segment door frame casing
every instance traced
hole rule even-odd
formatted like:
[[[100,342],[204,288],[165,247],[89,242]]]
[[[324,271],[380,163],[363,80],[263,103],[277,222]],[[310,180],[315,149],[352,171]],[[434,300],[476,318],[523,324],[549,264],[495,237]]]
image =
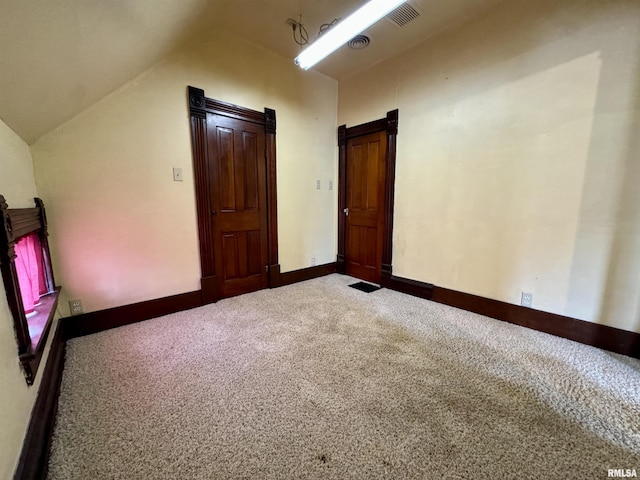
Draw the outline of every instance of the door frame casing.
[[[192,148],[200,254],[201,276],[201,295],[203,304],[215,302],[223,296],[218,290],[215,272],[214,243],[212,226],[211,187],[209,173],[207,150],[207,132],[206,117],[207,113],[219,115],[263,125],[265,130],[265,147],[267,208],[267,253],[268,287],[278,286],[280,278],[280,266],[278,262],[277,199],[276,176],[276,110],[267,108],[262,112],[205,97],[204,90],[188,86],[188,97],[191,125]]]
[[[346,167],[347,153],[347,143],[349,139],[373,133],[386,132],[387,145],[385,154],[386,160],[386,170],[384,200],[384,216],[383,243],[381,267],[381,285],[388,288],[392,274],[392,251],[393,229],[394,198],[396,155],[399,110],[396,109],[388,112],[385,118],[347,128],[345,124],[338,127],[339,166],[338,189],[338,241],[337,272],[345,274],[346,270],[345,254],[346,250],[346,216],[344,211],[346,207],[347,171]]]

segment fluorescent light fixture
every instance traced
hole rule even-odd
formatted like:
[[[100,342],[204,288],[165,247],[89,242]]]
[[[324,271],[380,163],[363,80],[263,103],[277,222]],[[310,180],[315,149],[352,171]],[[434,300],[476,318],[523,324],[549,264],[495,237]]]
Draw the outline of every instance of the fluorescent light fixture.
[[[337,24],[321,36],[312,44],[308,47],[294,60],[297,65],[306,70],[311,67],[369,27],[385,16],[407,0],[371,0],[355,12]]]

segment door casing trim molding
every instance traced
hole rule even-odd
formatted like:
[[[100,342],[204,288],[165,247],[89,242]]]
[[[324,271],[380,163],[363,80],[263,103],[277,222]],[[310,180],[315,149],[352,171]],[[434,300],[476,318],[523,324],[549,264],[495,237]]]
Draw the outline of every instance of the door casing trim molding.
[[[337,272],[346,273],[345,253],[346,243],[346,217],[344,213],[346,206],[346,167],[347,141],[352,138],[373,133],[386,132],[387,145],[386,152],[386,173],[384,199],[384,215],[383,246],[381,266],[381,285],[388,288],[392,275],[392,251],[393,229],[394,199],[396,156],[399,109],[388,111],[385,118],[347,128],[345,124],[338,128],[339,166],[338,189],[338,241]]]
[[[265,130],[265,148],[267,203],[267,237],[268,283],[269,287],[277,285],[280,274],[280,266],[278,262],[277,199],[276,176],[276,110],[267,108],[262,112],[205,97],[204,90],[188,86],[188,101],[190,114],[193,162],[200,252],[202,304],[212,303],[221,298],[221,292],[218,291],[215,273],[214,248],[214,240],[212,234],[211,214],[212,210],[210,203],[211,196],[209,172],[207,165],[207,139],[206,114],[211,113],[263,125]]]

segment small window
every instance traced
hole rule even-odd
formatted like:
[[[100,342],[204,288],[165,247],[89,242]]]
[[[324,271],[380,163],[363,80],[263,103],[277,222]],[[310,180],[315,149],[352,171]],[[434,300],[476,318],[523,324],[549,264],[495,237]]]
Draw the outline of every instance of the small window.
[[[0,195],[0,210],[2,217],[0,228],[0,267],[10,310],[12,314],[18,347],[18,353],[27,383],[33,384],[57,305],[59,290],[55,285],[49,254],[47,225],[44,205],[40,199],[35,199],[36,208],[9,209],[4,197]]]

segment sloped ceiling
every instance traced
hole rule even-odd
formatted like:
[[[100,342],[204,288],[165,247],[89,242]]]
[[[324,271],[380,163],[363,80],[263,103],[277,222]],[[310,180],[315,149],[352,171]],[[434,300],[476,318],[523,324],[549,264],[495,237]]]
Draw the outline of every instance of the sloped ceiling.
[[[0,118],[28,143],[32,143],[42,135],[56,127],[149,68],[179,46],[222,27],[293,60],[301,48],[293,42],[291,27],[285,23],[288,18],[302,19],[311,40],[317,36],[320,25],[345,16],[362,4],[363,0],[48,0],[0,0]],[[339,80],[397,53],[422,40],[491,6],[501,0],[409,0],[422,15],[402,28],[385,19],[365,32],[372,40],[365,50],[352,50],[346,46],[316,66],[315,70]]]

